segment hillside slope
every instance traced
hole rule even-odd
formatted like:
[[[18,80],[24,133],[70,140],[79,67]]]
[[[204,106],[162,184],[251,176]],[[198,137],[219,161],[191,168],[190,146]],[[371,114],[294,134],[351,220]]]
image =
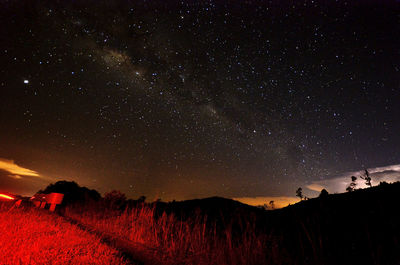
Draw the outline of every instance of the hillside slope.
[[[281,237],[280,245],[285,248],[294,258],[298,264],[386,264],[400,264],[400,213],[400,183],[393,183],[356,191],[350,193],[334,194],[301,202],[297,204],[278,210],[267,212],[266,225],[267,230]]]

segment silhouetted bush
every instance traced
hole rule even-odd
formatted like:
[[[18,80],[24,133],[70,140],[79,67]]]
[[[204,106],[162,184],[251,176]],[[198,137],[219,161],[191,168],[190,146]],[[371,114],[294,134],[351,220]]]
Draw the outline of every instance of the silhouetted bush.
[[[322,189],[319,196],[321,198],[326,198],[329,194],[327,190],[326,189]]]
[[[123,210],[127,205],[127,199],[125,195],[119,191],[115,190],[114,190],[110,192],[109,192],[104,195],[104,201],[106,206],[112,209],[119,210]]]
[[[387,186],[390,184],[385,181],[381,181],[379,185],[380,186]]]
[[[357,177],[353,176],[351,176],[351,182],[347,188],[346,189],[347,192],[351,192],[355,190],[356,185],[357,187],[356,179],[357,181]]]
[[[92,201],[96,201],[100,200],[101,196],[96,190],[92,189],[88,189],[87,187],[83,187],[79,186],[76,182],[72,181],[59,181],[49,185],[43,190],[38,191],[38,193],[50,193],[55,192],[64,194],[64,198],[61,207],[63,207],[72,204],[78,204],[89,203]]]

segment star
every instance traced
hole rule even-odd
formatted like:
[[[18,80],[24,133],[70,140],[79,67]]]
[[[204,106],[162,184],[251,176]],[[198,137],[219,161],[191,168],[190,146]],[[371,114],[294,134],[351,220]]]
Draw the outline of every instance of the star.
[[[359,170],[362,164],[370,167],[396,164],[400,159],[398,150],[400,118],[398,104],[400,98],[396,82],[399,70],[396,59],[399,40],[389,26],[397,22],[398,9],[382,3],[372,5],[380,8],[365,8],[363,1],[352,1],[345,6],[334,0],[320,7],[321,0],[314,0],[315,8],[324,12],[316,12],[303,2],[283,1],[278,8],[269,1],[241,1],[232,6],[206,1],[186,1],[179,11],[167,1],[155,0],[143,5],[136,1],[126,1],[117,8],[113,5],[87,4],[68,5],[61,1],[54,5],[41,1],[36,9],[32,6],[6,5],[3,27],[9,33],[0,46],[0,85],[2,93],[0,100],[0,139],[4,139],[0,156],[15,155],[44,171],[84,183],[94,178],[101,192],[118,189],[130,196],[146,195],[152,197],[165,189],[170,199],[181,199],[216,195],[230,197],[276,194],[288,196],[304,181],[333,178],[336,173]],[[22,19],[26,14],[33,14],[36,20]],[[229,182],[229,191],[220,187]],[[50,18],[53,26],[46,27]],[[186,186],[191,179],[195,185]]]

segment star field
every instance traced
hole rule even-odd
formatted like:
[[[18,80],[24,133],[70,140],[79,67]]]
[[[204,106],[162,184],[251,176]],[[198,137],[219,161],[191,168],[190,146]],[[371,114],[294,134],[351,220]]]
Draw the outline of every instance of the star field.
[[[132,197],[143,195],[169,200],[196,198],[216,195],[225,197],[293,195],[296,188],[318,180],[331,178],[345,172],[400,163],[400,151],[399,24],[399,1],[245,1],[238,3],[230,1],[143,1],[6,1],[1,11],[0,74],[1,79],[0,118],[0,157],[13,159],[51,179],[70,179],[104,192],[115,188]],[[9,186],[28,185],[13,181]]]

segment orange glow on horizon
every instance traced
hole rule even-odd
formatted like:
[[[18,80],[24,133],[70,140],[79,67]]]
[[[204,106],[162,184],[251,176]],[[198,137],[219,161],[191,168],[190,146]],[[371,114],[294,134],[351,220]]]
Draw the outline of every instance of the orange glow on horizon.
[[[290,204],[294,204],[298,202],[299,202],[299,198],[295,197],[285,196],[275,196],[277,197],[268,196],[262,197],[264,196],[261,196],[257,197],[245,197],[233,198],[233,200],[236,200],[243,203],[253,206],[261,206],[265,204],[269,205],[269,201],[274,201],[274,208],[277,209],[285,207],[289,205]]]
[[[0,198],[6,198],[4,199],[14,200],[14,197],[8,196],[10,195],[0,194]]]

